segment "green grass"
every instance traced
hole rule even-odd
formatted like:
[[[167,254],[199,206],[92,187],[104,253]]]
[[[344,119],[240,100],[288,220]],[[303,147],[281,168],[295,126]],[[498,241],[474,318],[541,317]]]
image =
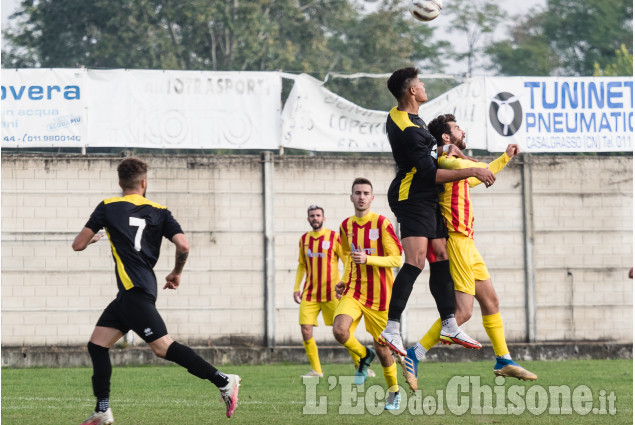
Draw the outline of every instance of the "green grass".
[[[444,401],[444,414],[426,415],[420,406],[411,412],[408,408],[397,416],[381,410],[383,394],[378,397],[378,412],[371,406],[362,415],[337,413],[341,407],[342,387],[338,382],[339,375],[352,375],[352,365],[324,364],[325,377],[316,388],[317,397],[327,397],[327,414],[302,414],[307,399],[305,388],[299,375],[309,370],[307,365],[226,366],[221,369],[228,373],[238,373],[243,378],[239,406],[231,422],[237,424],[308,423],[355,424],[366,423],[381,424],[422,423],[431,424],[562,424],[633,423],[633,360],[574,360],[569,361],[542,361],[522,362],[524,366],[538,375],[540,379],[534,383],[507,379],[504,384],[506,395],[510,386],[521,386],[531,393],[539,392],[544,388],[547,395],[550,386],[567,386],[572,389],[585,384],[593,393],[594,407],[599,407],[599,394],[602,389],[608,397],[613,392],[617,398],[615,415],[581,415],[577,413],[553,415],[547,412],[535,415],[526,410],[521,414],[475,414],[469,410],[464,414],[456,416]],[[218,392],[210,383],[195,378],[178,366],[159,367],[118,367],[113,370],[111,402],[117,424],[171,424],[186,425],[224,421],[224,407],[218,402]],[[78,424],[91,412],[94,405],[90,383],[92,371],[86,368],[65,369],[2,369],[1,421],[5,425],[64,424]],[[496,384],[492,370],[493,362],[472,362],[468,363],[422,363],[419,369],[419,381],[423,400],[437,399],[437,391],[444,390],[452,376],[472,376],[473,382],[480,378],[480,386],[487,385],[502,394],[503,386]],[[386,390],[381,368],[375,362],[372,367],[378,376],[367,381],[365,392],[358,395],[372,399],[373,391]],[[399,367],[399,384],[405,386]],[[470,399],[472,393],[463,394]]]

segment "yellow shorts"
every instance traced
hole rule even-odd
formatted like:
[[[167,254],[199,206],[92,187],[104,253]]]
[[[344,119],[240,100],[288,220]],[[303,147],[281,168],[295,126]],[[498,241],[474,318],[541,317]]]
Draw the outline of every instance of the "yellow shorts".
[[[473,239],[461,234],[451,233],[447,242],[447,250],[451,275],[454,281],[455,290],[475,296],[475,280],[488,280],[490,276],[484,261],[475,246]]]
[[[317,318],[321,310],[325,325],[332,326],[334,317],[335,310],[338,304],[338,300],[336,299],[328,302],[301,301],[299,311],[299,325],[309,325],[318,326]]]
[[[376,342],[381,332],[385,329],[387,323],[388,311],[378,311],[370,309],[349,295],[344,295],[340,301],[335,311],[335,317],[341,314],[345,314],[353,318],[353,323],[359,322],[359,319],[363,316],[367,332],[372,335],[372,336]]]

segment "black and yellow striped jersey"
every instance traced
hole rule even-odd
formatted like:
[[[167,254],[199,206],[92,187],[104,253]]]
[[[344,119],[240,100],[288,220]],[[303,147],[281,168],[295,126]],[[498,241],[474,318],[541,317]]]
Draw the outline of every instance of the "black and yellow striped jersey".
[[[436,200],[439,193],[443,191],[443,186],[435,183],[437,166],[436,152],[437,143],[435,138],[430,134],[424,121],[417,115],[401,111],[394,106],[387,117],[386,130],[394,158],[398,168],[396,176],[389,188],[388,195],[389,205],[394,206],[401,202],[407,202],[421,200]]]
[[[166,207],[153,202],[138,194],[106,199],[97,206],[85,226],[96,233],[104,227],[110,243],[115,264],[115,272],[119,291],[124,291],[135,287],[140,288],[157,299],[157,282],[153,269],[159,258],[162,236],[170,240],[175,235],[183,232],[179,224]]]

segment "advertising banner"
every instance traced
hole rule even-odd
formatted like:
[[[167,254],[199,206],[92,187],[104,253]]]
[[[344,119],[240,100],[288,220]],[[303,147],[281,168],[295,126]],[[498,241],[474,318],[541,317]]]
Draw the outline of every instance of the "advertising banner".
[[[484,106],[488,114],[485,124],[487,130],[488,150],[492,152],[504,151],[508,143],[518,143],[522,152],[592,152],[633,151],[633,79],[629,77],[498,77],[486,79]]]
[[[49,147],[81,147],[86,143],[87,127],[85,112],[86,102],[84,89],[86,73],[84,69],[3,69],[1,73],[1,131],[2,147],[18,148]]]
[[[280,116],[281,78],[277,73],[263,72],[160,71],[152,70],[90,70],[88,107],[90,124],[88,146],[159,148],[182,149],[278,149],[280,136]]]
[[[391,149],[386,136],[385,127],[388,112],[364,109],[324,88],[319,80],[303,73],[295,79],[294,85],[282,112],[282,146],[315,151],[346,152],[390,152]]]
[[[483,101],[485,89],[485,77],[474,77],[435,98],[423,104],[419,109],[419,115],[427,124],[437,116],[444,114],[453,114],[462,130],[466,131],[466,144],[468,149],[487,149],[487,136],[485,124],[487,116],[485,108],[483,108]],[[425,78],[421,77],[424,82],[425,85]]]

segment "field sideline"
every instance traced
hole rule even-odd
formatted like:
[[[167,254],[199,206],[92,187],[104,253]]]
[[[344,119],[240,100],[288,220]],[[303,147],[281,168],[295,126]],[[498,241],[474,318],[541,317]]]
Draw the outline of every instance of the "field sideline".
[[[369,379],[363,392],[357,393],[351,384],[352,365],[324,364],[325,377],[316,385],[304,385],[299,375],[308,370],[308,365],[282,364],[254,366],[226,366],[221,369],[228,373],[237,373],[243,378],[238,409],[230,421],[237,424],[304,423],[356,424],[363,423],[384,424],[411,423],[442,424],[454,423],[469,424],[552,424],[561,423],[594,424],[603,423],[620,424],[633,423],[633,360],[610,360],[530,361],[521,364],[539,376],[539,381],[532,382],[495,378],[492,372],[493,362],[423,363],[419,368],[421,393],[417,396],[405,390],[408,402],[402,404],[404,411],[395,416],[382,410],[385,385],[380,365],[376,362],[371,365],[378,377]],[[217,390],[209,383],[193,377],[180,367],[171,366],[115,367],[113,371],[111,403],[117,424],[174,424],[185,425],[225,421],[224,406],[220,404]],[[91,368],[51,369],[3,369],[2,373],[1,419],[4,424],[17,425],[50,424],[78,424],[89,415],[95,404],[90,384]],[[563,412],[552,414],[566,407],[567,401],[562,401],[562,393],[554,392],[562,405],[549,398],[556,389],[565,393],[578,394],[571,413]],[[488,394],[493,394],[490,404],[496,413],[488,412]],[[399,367],[399,384],[406,387]]]

